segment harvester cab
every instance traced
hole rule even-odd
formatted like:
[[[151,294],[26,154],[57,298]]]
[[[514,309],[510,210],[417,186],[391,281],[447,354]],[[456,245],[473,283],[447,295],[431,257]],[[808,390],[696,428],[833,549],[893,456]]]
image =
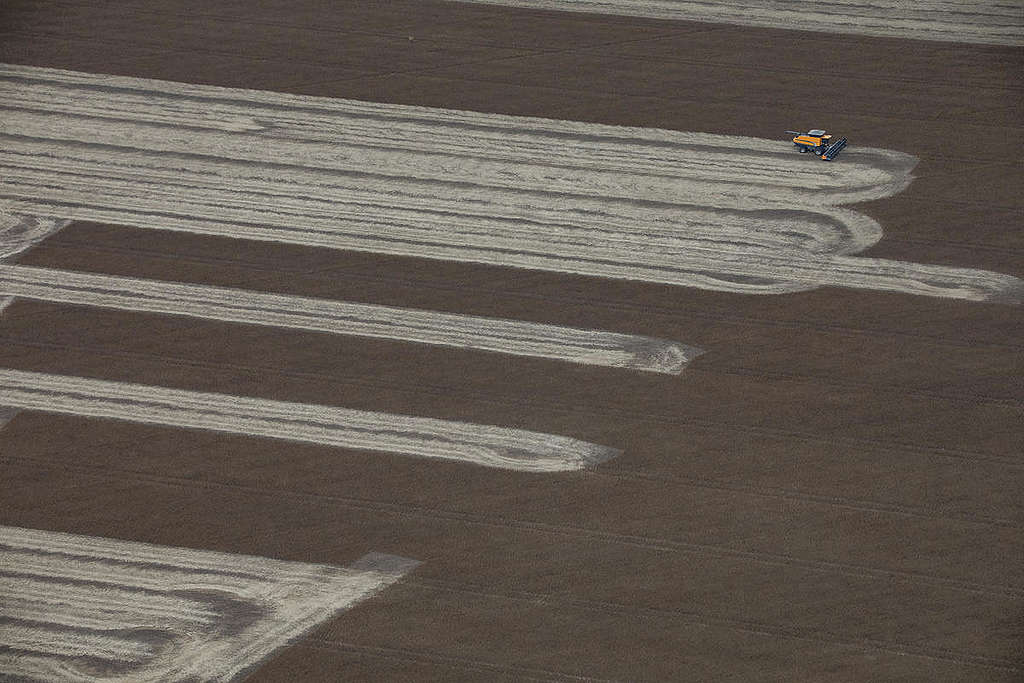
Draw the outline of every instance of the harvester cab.
[[[847,138],[841,138],[833,141],[833,136],[821,129],[813,129],[804,134],[797,131],[785,131],[796,136],[791,140],[800,153],[812,152],[824,160],[831,161],[847,146]]]

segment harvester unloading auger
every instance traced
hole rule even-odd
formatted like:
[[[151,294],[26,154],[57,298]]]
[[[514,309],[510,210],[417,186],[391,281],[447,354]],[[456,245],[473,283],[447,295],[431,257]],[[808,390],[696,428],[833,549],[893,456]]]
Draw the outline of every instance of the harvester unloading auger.
[[[831,161],[847,146],[847,138],[843,138],[833,141],[833,136],[820,129],[813,129],[804,134],[797,131],[785,131],[796,136],[792,141],[801,153],[813,152],[823,160]]]

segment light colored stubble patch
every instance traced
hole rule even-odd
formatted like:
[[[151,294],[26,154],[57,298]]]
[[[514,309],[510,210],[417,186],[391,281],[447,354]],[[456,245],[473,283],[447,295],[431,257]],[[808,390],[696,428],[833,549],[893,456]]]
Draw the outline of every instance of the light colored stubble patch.
[[[287,402],[58,375],[0,369],[0,404],[29,410],[216,431],[297,441],[330,446],[446,460],[516,471],[545,473],[580,470],[617,456],[620,450],[564,436],[504,427],[349,409],[322,405]]]
[[[26,251],[72,222],[66,219],[14,213],[0,200],[0,263],[11,260],[16,256]]]
[[[0,181],[0,196],[17,212],[231,237],[659,283],[740,293],[773,294],[839,286],[981,301],[1014,302],[1022,281],[1010,276],[982,277],[981,271],[854,257],[881,239],[882,227],[870,218],[839,205],[886,197],[907,187],[916,158],[900,152],[867,148],[848,149],[832,164],[794,153],[789,141],[636,128],[300,96],[6,65],[0,67],[0,100],[8,103],[0,159],[7,172]]]
[[[8,207],[0,200],[0,264],[12,261],[15,257],[31,248],[49,236],[57,232],[71,222],[70,220],[17,214],[10,211]],[[0,296],[0,316],[15,300],[16,296]]]
[[[338,334],[391,339],[434,345],[668,374],[679,374],[690,360],[701,353],[700,349],[664,339],[594,330],[429,311],[189,284],[157,281],[4,264],[0,263],[0,294],[68,304],[96,306],[141,312],[170,314],[232,322],[283,327]]]
[[[275,651],[295,641],[312,628],[388,587],[420,563],[409,559],[372,552],[346,568],[11,527],[0,527],[0,583],[5,599],[0,602],[0,646],[8,649],[0,661],[0,673],[21,680],[107,681],[238,680]]]

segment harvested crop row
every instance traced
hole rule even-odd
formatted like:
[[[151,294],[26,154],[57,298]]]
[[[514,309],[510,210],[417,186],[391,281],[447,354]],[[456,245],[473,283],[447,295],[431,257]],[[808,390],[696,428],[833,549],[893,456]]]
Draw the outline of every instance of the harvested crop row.
[[[10,213],[111,222],[133,226],[634,280],[746,293],[774,293],[843,286],[977,300],[1018,301],[1022,284],[1015,277],[964,269],[851,257],[881,239],[881,227],[868,217],[837,205],[898,193],[910,182],[915,158],[888,150],[850,150],[835,164],[808,161],[782,142],[335,100],[11,66],[0,71],[0,92],[10,104],[0,161],[4,172],[0,195]]]
[[[12,650],[0,661],[0,674],[18,679],[55,680],[232,680],[314,626],[386,588],[419,564],[413,560],[371,553],[351,567],[346,568],[11,527],[0,527],[0,563],[6,572],[0,579],[5,601],[0,606],[0,642]]]

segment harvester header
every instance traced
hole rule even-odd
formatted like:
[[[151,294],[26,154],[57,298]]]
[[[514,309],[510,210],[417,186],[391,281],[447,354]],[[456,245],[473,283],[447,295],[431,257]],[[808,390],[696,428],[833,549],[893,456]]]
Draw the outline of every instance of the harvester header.
[[[822,129],[812,129],[805,133],[801,133],[797,131],[785,131],[796,136],[791,140],[801,153],[811,152],[819,156],[822,160],[831,161],[846,147],[848,141],[845,137],[833,141],[833,136]]]

